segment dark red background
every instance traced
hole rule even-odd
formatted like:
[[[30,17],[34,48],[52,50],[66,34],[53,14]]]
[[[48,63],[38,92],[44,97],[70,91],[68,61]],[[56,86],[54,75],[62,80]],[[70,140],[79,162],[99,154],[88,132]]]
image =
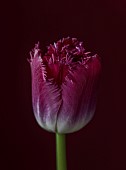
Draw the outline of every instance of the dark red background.
[[[68,170],[126,170],[126,112],[125,108],[126,102],[125,98],[126,90],[125,91],[126,83],[126,50],[126,4],[125,0],[116,1],[112,0],[106,1],[94,0],[79,0],[75,1],[70,0],[58,1],[45,0],[37,1],[15,1],[5,2],[2,12],[3,19],[1,24],[2,30],[1,41],[3,45],[1,52],[1,97],[2,101],[1,112],[1,121],[0,126],[2,131],[1,136],[1,151],[0,170],[55,170],[55,134],[49,133],[40,128],[36,122],[33,115],[31,97],[31,80],[30,67],[28,62],[29,52],[37,41],[40,41],[42,50],[45,46],[63,37],[69,36],[78,38],[79,40],[84,41],[86,49],[100,55],[102,59],[102,65],[103,69],[96,112],[94,117],[90,124],[80,131],[73,134],[67,135],[67,152]]]

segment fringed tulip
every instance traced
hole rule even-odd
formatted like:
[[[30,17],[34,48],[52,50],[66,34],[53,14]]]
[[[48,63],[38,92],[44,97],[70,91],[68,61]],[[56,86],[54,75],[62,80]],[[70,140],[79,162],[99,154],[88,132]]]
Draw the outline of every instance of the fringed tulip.
[[[29,61],[31,66],[32,78],[32,99],[34,114],[37,121],[41,127],[49,131],[54,132],[61,134],[70,133],[77,131],[84,127],[92,118],[95,111],[97,94],[97,90],[101,68],[100,60],[97,54],[92,56],[91,57],[90,52],[85,52],[85,50],[82,42],[80,42],[75,38],[68,38],[70,37],[60,40],[54,44],[49,46],[46,54],[41,56],[41,51],[39,48],[39,43],[35,45],[35,48],[31,52],[31,57]]]

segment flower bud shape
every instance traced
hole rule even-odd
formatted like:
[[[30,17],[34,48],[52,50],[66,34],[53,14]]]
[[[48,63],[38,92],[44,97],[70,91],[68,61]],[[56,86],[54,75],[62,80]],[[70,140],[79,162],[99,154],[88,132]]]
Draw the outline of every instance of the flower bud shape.
[[[101,64],[98,55],[91,56],[89,52],[85,52],[85,50],[82,42],[80,42],[75,38],[64,38],[56,43],[49,45],[46,53],[42,57],[39,47],[39,43],[35,45],[35,47],[30,53],[31,58],[29,60],[31,68],[32,80],[32,101],[34,114],[37,121],[39,125],[47,131],[56,132],[61,134],[70,133],[77,131],[84,127],[92,118],[95,112],[97,92],[99,80],[101,69]]]

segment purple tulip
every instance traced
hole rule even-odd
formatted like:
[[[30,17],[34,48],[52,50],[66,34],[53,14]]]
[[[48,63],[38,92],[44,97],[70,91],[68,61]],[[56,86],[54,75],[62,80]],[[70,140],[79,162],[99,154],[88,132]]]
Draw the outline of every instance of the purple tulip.
[[[61,133],[61,134],[74,132],[77,131],[86,125],[92,118],[94,114],[96,105],[97,90],[101,69],[100,58],[96,55],[91,56],[89,52],[85,52],[82,41],[81,43],[75,38],[71,38],[67,37],[69,38],[64,38],[53,45],[49,46],[46,54],[41,57],[41,52],[39,48],[39,43],[35,45],[35,48],[31,52],[31,57],[30,61],[32,76],[32,99],[34,114],[37,121],[40,126],[45,129],[49,131]]]

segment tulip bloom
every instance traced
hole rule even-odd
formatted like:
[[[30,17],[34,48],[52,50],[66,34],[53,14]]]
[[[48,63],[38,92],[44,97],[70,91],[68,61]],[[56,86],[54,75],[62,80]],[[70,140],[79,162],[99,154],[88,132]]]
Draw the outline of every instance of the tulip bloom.
[[[41,51],[39,48],[39,43],[35,45],[35,48],[31,52],[31,57],[29,61],[30,62],[32,77],[32,99],[34,114],[37,121],[41,127],[49,131],[54,132],[61,134],[70,133],[77,131],[84,127],[92,118],[95,112],[96,102],[97,90],[101,68],[100,61],[98,55],[91,56],[89,52],[85,52],[85,50],[82,42],[80,42],[75,38],[71,38],[67,37],[48,47],[46,54],[41,56]]]

